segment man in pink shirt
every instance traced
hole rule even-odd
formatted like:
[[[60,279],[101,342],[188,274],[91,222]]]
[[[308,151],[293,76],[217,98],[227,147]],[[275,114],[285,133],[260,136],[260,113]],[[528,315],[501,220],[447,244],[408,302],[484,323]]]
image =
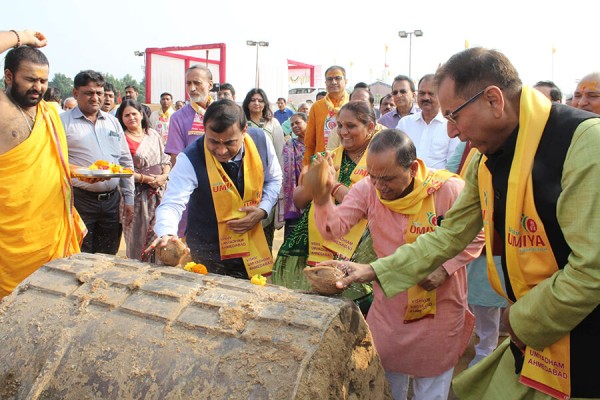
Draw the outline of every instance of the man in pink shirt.
[[[395,399],[406,399],[410,375],[414,377],[414,399],[447,399],[454,367],[467,346],[473,327],[474,319],[467,306],[467,287],[465,265],[480,254],[484,237],[480,235],[472,244],[454,258],[441,265],[430,275],[414,287],[391,298],[386,298],[378,283],[374,281],[374,300],[367,317],[376,349],[379,353]],[[310,185],[313,193],[317,226],[324,238],[329,240],[341,237],[359,220],[367,218],[377,256],[384,257],[393,253],[399,246],[416,240],[418,235],[435,229],[461,192],[464,182],[456,175],[444,170],[429,170],[421,160],[417,159],[415,146],[407,134],[395,129],[386,129],[374,137],[369,145],[367,159],[367,169],[369,176],[353,186],[340,205],[335,206],[329,197],[334,181],[328,176],[326,185],[320,174],[333,163],[330,158],[319,157],[304,179],[304,185]],[[319,265],[333,265],[344,269],[344,263],[340,261],[327,261]]]

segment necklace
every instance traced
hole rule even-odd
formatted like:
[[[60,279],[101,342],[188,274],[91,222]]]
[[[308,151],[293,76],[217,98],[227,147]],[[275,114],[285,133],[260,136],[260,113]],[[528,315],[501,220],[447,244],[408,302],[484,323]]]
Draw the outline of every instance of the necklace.
[[[144,133],[143,131],[138,133],[139,132],[133,132],[129,130],[126,130],[126,133],[131,136],[136,138],[143,137]]]
[[[364,148],[356,152],[350,153],[351,152],[347,152],[348,157],[356,164],[358,164],[358,163],[364,154],[367,149],[368,146],[365,146]]]
[[[32,131],[33,125],[32,125],[35,121],[35,117],[33,117],[27,113],[25,113],[23,109],[17,104],[16,105],[17,107],[20,111],[28,127],[30,132]]]

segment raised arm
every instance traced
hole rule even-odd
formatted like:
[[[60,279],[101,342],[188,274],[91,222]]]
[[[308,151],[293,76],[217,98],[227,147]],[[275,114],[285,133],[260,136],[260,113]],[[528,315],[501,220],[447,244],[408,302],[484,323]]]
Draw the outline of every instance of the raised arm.
[[[47,42],[46,37],[42,33],[30,30],[24,30],[20,31],[12,30],[0,32],[0,54],[11,48],[15,48],[22,45],[26,45],[37,48],[46,46]]]

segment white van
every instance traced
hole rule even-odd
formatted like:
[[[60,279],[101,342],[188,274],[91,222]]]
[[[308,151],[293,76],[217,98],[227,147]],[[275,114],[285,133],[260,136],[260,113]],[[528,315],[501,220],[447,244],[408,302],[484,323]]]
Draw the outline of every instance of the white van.
[[[288,103],[291,103],[296,106],[304,102],[311,103],[315,103],[317,93],[327,90],[325,88],[307,87],[298,87],[296,88],[289,89],[288,99]]]

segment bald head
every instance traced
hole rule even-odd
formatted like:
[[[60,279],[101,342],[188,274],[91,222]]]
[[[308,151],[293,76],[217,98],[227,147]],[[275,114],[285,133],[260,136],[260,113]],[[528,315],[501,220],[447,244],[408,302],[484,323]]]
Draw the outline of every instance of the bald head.
[[[416,152],[416,148],[413,142],[407,134],[398,129],[384,129],[378,134],[374,136],[369,145],[368,150],[369,153],[380,153],[389,150],[393,150],[396,154],[395,159],[397,164],[405,168],[409,167],[417,157]]]
[[[572,106],[581,109],[595,113],[600,115],[600,72],[593,72],[583,77],[578,84],[573,96]]]

